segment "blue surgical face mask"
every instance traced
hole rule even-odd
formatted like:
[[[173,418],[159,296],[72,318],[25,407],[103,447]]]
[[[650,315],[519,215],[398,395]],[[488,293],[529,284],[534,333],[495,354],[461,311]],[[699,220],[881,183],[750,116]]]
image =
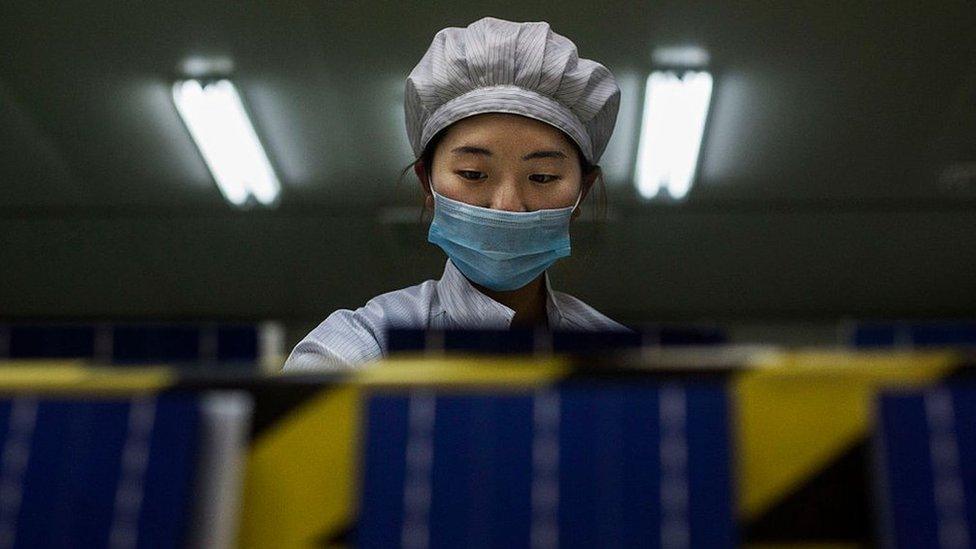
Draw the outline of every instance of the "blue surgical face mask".
[[[445,197],[434,191],[432,184],[431,188],[435,205],[434,217],[429,229],[428,240],[442,248],[455,265],[469,280],[495,291],[517,290],[532,281],[560,258],[569,256],[571,251],[569,229],[571,216],[582,196],[581,192],[573,206],[555,209],[547,209],[530,212],[512,212],[475,206]]]

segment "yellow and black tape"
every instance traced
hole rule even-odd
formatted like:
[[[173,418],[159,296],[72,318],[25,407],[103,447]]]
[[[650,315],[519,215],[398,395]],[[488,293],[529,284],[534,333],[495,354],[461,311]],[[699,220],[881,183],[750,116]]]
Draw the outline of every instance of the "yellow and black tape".
[[[741,535],[743,541],[757,543],[809,542],[868,543],[873,535],[871,510],[875,505],[869,480],[872,403],[878,392],[886,388],[918,386],[935,383],[955,371],[961,360],[951,352],[860,352],[800,352],[766,355],[734,378],[732,386],[735,414],[735,449]]]

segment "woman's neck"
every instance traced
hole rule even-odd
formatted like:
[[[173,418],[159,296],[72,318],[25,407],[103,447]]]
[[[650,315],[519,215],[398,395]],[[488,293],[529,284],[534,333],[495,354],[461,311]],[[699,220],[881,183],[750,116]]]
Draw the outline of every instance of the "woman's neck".
[[[539,326],[548,327],[547,296],[545,285],[545,272],[531,282],[519,289],[508,291],[497,291],[489,289],[477,284],[473,284],[477,289],[487,296],[515,311],[511,324],[512,327],[528,327]]]

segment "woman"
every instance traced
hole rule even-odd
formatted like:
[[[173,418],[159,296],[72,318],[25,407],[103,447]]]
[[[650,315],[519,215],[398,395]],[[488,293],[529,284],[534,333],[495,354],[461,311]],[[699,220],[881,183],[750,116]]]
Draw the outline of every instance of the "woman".
[[[543,22],[517,23],[486,16],[464,28],[452,27],[439,30],[425,55],[407,78],[405,93],[406,127],[416,159],[412,165],[434,214],[427,239],[442,248],[448,257],[442,278],[381,295],[356,310],[336,310],[297,345],[284,365],[286,370],[333,369],[356,366],[385,355],[388,327],[435,329],[535,326],[564,330],[627,330],[574,297],[552,290],[546,269],[560,258],[570,255],[569,224],[600,174],[598,164],[616,121],[620,91],[609,69],[594,61],[578,58],[575,45]]]

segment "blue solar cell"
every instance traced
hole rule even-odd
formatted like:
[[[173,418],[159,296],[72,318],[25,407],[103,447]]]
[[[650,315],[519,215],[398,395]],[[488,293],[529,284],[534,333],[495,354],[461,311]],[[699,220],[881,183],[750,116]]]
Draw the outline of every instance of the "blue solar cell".
[[[941,322],[937,323],[913,324],[910,329],[913,344],[919,346],[965,346],[976,345],[976,322]]]
[[[875,428],[875,483],[878,489],[881,528],[886,545],[892,547],[955,547],[972,546],[972,533],[976,531],[976,388],[970,384],[951,387],[936,387],[923,391],[895,392],[881,395],[877,402],[877,424]]]
[[[258,359],[258,342],[259,336],[257,327],[253,325],[222,325],[217,327],[217,341],[216,360],[223,362],[252,362]]]
[[[113,333],[113,363],[129,364],[156,362],[192,362],[200,359],[200,342],[201,328],[196,326],[178,325],[128,325],[116,326]]]
[[[663,547],[683,540],[687,547],[733,547],[736,541],[732,503],[727,396],[720,384],[649,386],[574,383],[532,394],[413,394],[376,396],[368,403],[365,466],[358,543],[362,548],[400,545],[405,539],[422,540],[431,547],[488,546],[528,548],[533,540],[555,539],[567,547],[618,546]]]
[[[13,325],[8,328],[9,338],[9,358],[25,359],[30,358],[92,358],[94,354],[95,329],[91,326],[77,325]]]

